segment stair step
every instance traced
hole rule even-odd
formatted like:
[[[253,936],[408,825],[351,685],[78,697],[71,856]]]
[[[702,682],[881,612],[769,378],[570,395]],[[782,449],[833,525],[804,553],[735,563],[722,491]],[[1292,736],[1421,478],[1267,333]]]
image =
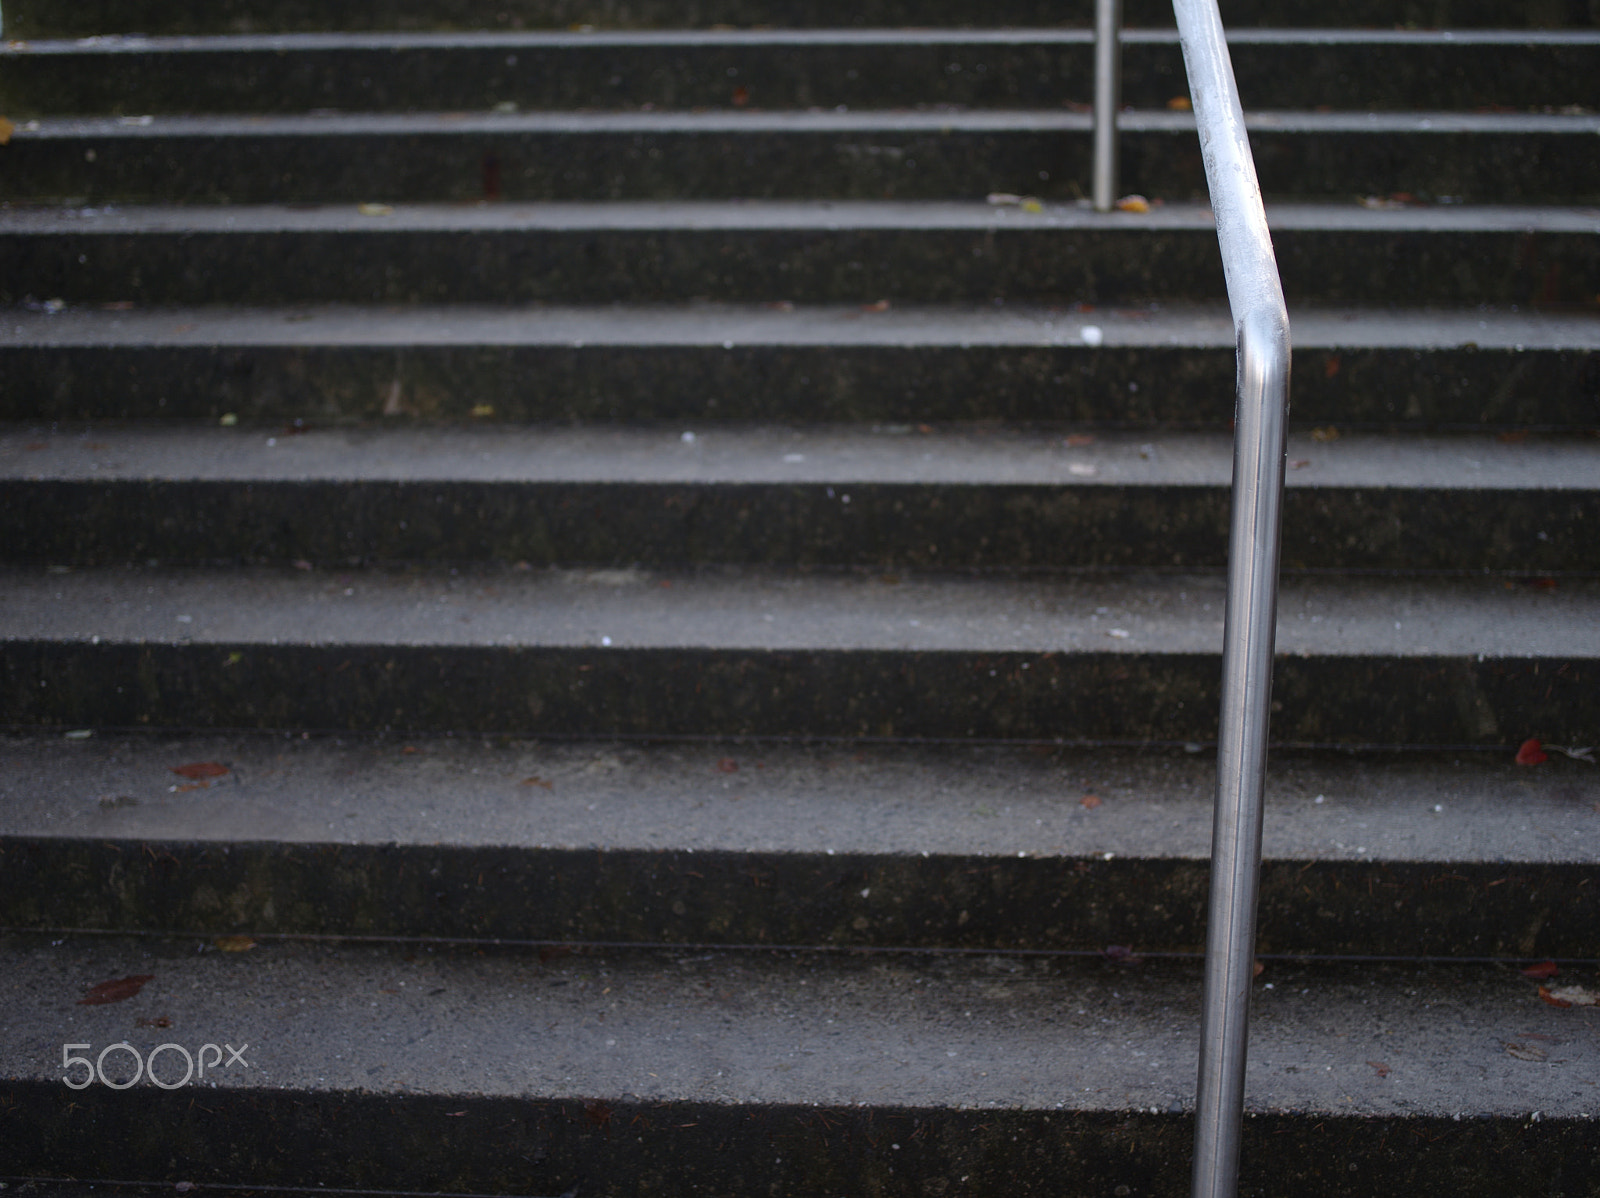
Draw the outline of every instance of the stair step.
[[[673,429],[526,427],[307,431],[178,427],[93,428],[88,433],[0,432],[0,519],[8,560],[67,564],[226,562],[473,561],[678,566],[695,563],[932,568],[1215,567],[1226,565],[1233,441],[1226,433],[1101,433],[1085,445],[1042,431],[941,429],[922,432],[821,427]],[[1591,529],[1600,528],[1600,442],[1592,438],[1386,437],[1353,433],[1328,442],[1323,430],[1290,439],[1282,554],[1288,568],[1593,572],[1599,564]]]
[[[796,307],[701,305],[685,307],[130,309],[13,310],[0,319],[0,417],[12,421],[235,417],[249,421],[468,420],[486,407],[500,420],[752,420],[889,422],[906,426],[955,420],[1064,421],[1093,426],[1225,427],[1234,410],[1235,334],[1225,308],[1188,305],[1073,311],[1026,306]],[[1300,426],[1516,430],[1600,427],[1600,325],[1587,315],[1552,312],[1295,310],[1292,419]]]
[[[1068,201],[1087,187],[1091,138],[1087,112],[966,110],[957,112],[379,113],[316,115],[50,118],[21,125],[9,144],[0,198],[91,202],[311,202],[745,198],[944,199],[1029,191]],[[1284,198],[1406,193],[1472,203],[1593,202],[1600,196],[1600,170],[1585,150],[1600,130],[1600,116],[1555,114],[1264,112],[1247,120],[1264,194]],[[1123,189],[1181,201],[1206,194],[1203,167],[1190,113],[1136,110],[1120,120]]]
[[[891,955],[613,951],[555,957],[454,946],[266,943],[244,953],[196,952],[194,940],[6,936],[0,975],[9,1023],[1,1088],[13,1113],[0,1128],[5,1156],[20,1173],[212,1183],[505,1193],[660,1192],[847,1193],[865,1177],[883,1194],[1057,1194],[1068,1169],[1078,1193],[1179,1193],[1188,1173],[1199,973],[1194,963]],[[1582,1184],[1581,1166],[1599,1146],[1590,1080],[1599,1066],[1590,1009],[1557,1010],[1538,1000],[1537,984],[1502,966],[1281,964],[1257,983],[1244,1150],[1246,1193],[1349,1194],[1352,1172],[1365,1188],[1449,1186],[1454,1194],[1491,1195]],[[87,1044],[95,1057],[122,1040],[143,1055],[163,1043],[230,1045],[241,1056],[170,1092],[142,1083],[137,1104],[97,1083],[75,1093],[62,1085],[62,1043]],[[74,1003],[96,982],[149,975],[135,998],[80,1010]],[[113,1082],[133,1073],[128,1050],[111,1051],[101,1066]],[[181,1054],[168,1048],[158,1067],[169,1086],[184,1075]],[[1465,1084],[1472,1085],[1472,1118],[1461,1119]]]
[[[433,937],[549,941],[928,947],[976,950],[1199,952],[1202,948],[1215,758],[1182,750],[701,743],[678,745],[265,736],[10,736],[5,742],[10,778],[0,831],[7,866],[0,923],[14,929],[94,928],[166,933]],[[1600,898],[1584,886],[1598,859],[1592,831],[1600,805],[1600,770],[1550,748],[1551,760],[1535,768],[1514,765],[1511,754],[1276,754],[1270,775],[1258,952],[1273,955],[1581,957],[1590,954]],[[189,762],[226,762],[226,775],[192,783],[173,771]]]
[[[354,111],[488,109],[507,103],[524,109],[657,107],[860,108],[946,105],[1051,108],[1092,102],[1092,30],[1055,28],[1012,30],[817,30],[600,32],[279,34],[207,38],[127,38],[42,42],[0,51],[0,103],[13,119],[51,114],[286,113],[322,109]],[[1533,108],[1600,105],[1594,62],[1600,31],[1246,30],[1229,33],[1230,52],[1242,95],[1254,108],[1410,108],[1480,110],[1493,105]],[[1189,92],[1175,29],[1132,29],[1123,36],[1122,100],[1135,108],[1158,108]]]
[[[727,571],[672,576],[637,570],[321,573],[317,571],[127,569],[65,573],[9,569],[0,614],[6,708],[18,726],[449,730],[540,735],[752,736],[1204,741],[1215,734],[1224,581],[1218,575],[1087,576],[1049,580],[830,575]],[[1517,745],[1527,736],[1583,745],[1600,718],[1594,659],[1600,652],[1600,584],[1579,578],[1545,590],[1494,578],[1328,578],[1314,575],[1285,580],[1280,609],[1274,736],[1281,743]]]
[[[557,29],[586,25],[604,28],[714,27],[1091,26],[1094,12],[1091,0],[1003,0],[976,6],[968,0],[868,0],[845,5],[825,0],[701,0],[689,8],[676,0],[560,0],[361,0],[332,7],[309,0],[206,0],[194,4],[168,0],[86,0],[65,8],[52,0],[11,0],[5,11],[8,38],[70,37],[115,34],[180,34],[342,30]],[[1583,0],[1355,0],[1331,8],[1313,0],[1231,0],[1222,7],[1227,26],[1290,26],[1547,28],[1594,27],[1596,16]],[[1126,0],[1123,17],[1129,26],[1171,27],[1173,20],[1169,0]]]
[[[59,297],[69,302],[159,304],[241,303],[644,302],[709,297],[733,301],[855,302],[1011,299],[1098,303],[1195,299],[1214,302],[1224,289],[1211,210],[1197,205],[1167,204],[1144,214],[1099,214],[1075,205],[1049,205],[1040,213],[980,203],[819,202],[418,205],[366,216],[355,206],[11,209],[0,231],[0,250],[13,265],[0,284],[0,302]],[[1368,208],[1352,205],[1278,205],[1268,212],[1289,301],[1354,306],[1381,300],[1397,306],[1553,303],[1600,294],[1600,210],[1575,208],[1505,207]]]

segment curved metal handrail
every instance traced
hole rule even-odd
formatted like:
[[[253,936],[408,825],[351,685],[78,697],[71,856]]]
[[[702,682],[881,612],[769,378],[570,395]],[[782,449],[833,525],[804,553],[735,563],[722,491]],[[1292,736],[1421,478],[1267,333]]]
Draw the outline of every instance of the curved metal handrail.
[[[1261,845],[1264,781],[1276,619],[1279,547],[1290,365],[1290,333],[1286,307],[1217,0],[1173,0],[1217,228],[1237,342],[1237,386],[1232,503],[1215,811],[1192,1183],[1193,1198],[1231,1198],[1237,1188]]]

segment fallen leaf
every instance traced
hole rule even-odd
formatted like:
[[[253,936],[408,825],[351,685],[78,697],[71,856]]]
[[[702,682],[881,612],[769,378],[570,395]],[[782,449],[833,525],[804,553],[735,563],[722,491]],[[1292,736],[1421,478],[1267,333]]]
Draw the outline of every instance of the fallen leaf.
[[[736,761],[731,758],[723,758],[718,760],[716,767],[719,772],[728,773],[737,772],[739,767]]]
[[[609,1106],[602,1102],[590,1102],[585,1105],[585,1114],[589,1122],[598,1127],[606,1127],[611,1120],[613,1112]]]
[[[569,955],[574,951],[570,945],[542,945],[538,950],[538,956],[541,963],[546,963]]]
[[[470,413],[473,418],[484,418],[491,417],[496,413],[493,405],[486,403],[481,403],[473,406]]]
[[[132,310],[135,306],[134,301],[127,300],[103,302],[100,306],[102,310],[111,311],[125,311]]]
[[[1529,738],[1520,745],[1515,758],[1516,764],[1526,766],[1542,764],[1548,760],[1548,756],[1543,750],[1541,741],[1537,738]]]
[[[216,938],[213,942],[216,948],[224,952],[243,952],[248,951],[256,947],[256,943],[251,937],[244,935],[229,935]]]
[[[744,86],[740,86],[735,88],[732,94],[732,101],[735,106],[743,106],[748,103],[750,94],[748,88]]]
[[[1146,197],[1136,194],[1131,194],[1118,199],[1115,203],[1115,208],[1120,211],[1138,214],[1148,213],[1150,209],[1150,204]]]
[[[1080,800],[1080,805],[1087,809],[1095,809],[1102,805],[1103,801],[1099,796],[1092,794],[1085,794]]]
[[[14,123],[0,115],[0,146],[7,145],[11,139],[13,133],[15,129]]]
[[[542,778],[536,775],[532,775],[522,780],[519,784],[523,786],[537,786],[546,789],[553,789],[553,782]]]
[[[880,299],[880,300],[870,304],[861,305],[861,311],[871,313],[883,312],[889,310],[891,306],[890,300],[886,299]]]
[[[1109,945],[1103,951],[1103,955],[1108,959],[1129,964],[1142,964],[1142,959],[1130,946],[1116,945]]]
[[[313,570],[313,565],[309,560],[303,559],[297,559],[292,564],[294,569],[302,571],[309,572]]]
[[[420,750],[414,746],[410,745],[402,746],[401,753],[404,754],[414,754],[420,752]]]
[[[1496,437],[1497,441],[1504,443],[1512,444],[1521,443],[1526,441],[1528,434],[1527,430],[1508,430],[1499,433]]]
[[[1044,210],[1043,204],[1040,200],[1030,197],[1025,197],[1020,206],[1023,211],[1033,214],[1041,214]]]
[[[1252,977],[1260,977],[1265,970],[1265,966],[1259,959],[1253,962]]]
[[[1536,577],[1523,580],[1523,584],[1530,589],[1537,590],[1555,590],[1558,586],[1557,580],[1552,577]]]
[[[1331,442],[1340,438],[1339,430],[1333,425],[1313,428],[1310,435],[1313,441],[1320,442]]]
[[[209,789],[210,783],[204,780],[200,781],[176,785],[169,788],[169,793],[184,793],[199,789]]]
[[[230,768],[218,762],[195,762],[172,768],[171,772],[183,777],[194,780],[222,777],[230,773]]]
[[[464,1110],[460,1110],[458,1111],[445,1113],[445,1117],[464,1117],[468,1113]]]
[[[1335,377],[1339,374],[1341,367],[1341,357],[1337,354],[1329,354],[1325,359],[1324,369],[1326,378],[1331,379]]]
[[[358,204],[358,212],[365,216],[386,216],[393,213],[393,207],[387,204],[369,202]]]
[[[90,988],[76,1005],[103,1005],[127,1000],[137,995],[146,983],[153,980],[154,975],[134,975],[126,977],[105,981]]]
[[[997,193],[989,193],[986,197],[986,203],[995,206],[1013,206],[1020,205],[1024,198],[1020,195],[1011,193]]]
[[[153,1018],[139,1017],[136,1021],[136,1026],[142,1028],[171,1028],[172,1020],[166,1016],[158,1016]]]
[[[1171,98],[1167,101],[1166,106],[1169,110],[1187,112],[1192,110],[1192,102],[1189,96],[1178,95]]]
[[[1367,1064],[1374,1069],[1380,1079],[1385,1078],[1390,1074],[1391,1070],[1389,1066],[1384,1062],[1368,1060]]]
[[[1507,1042],[1504,1047],[1507,1054],[1521,1060],[1534,1061],[1542,1061],[1547,1059],[1548,1055],[1547,1051],[1535,1045],[1527,1045],[1516,1042]]]
[[[1083,447],[1094,443],[1096,439],[1095,434],[1083,433],[1069,434],[1064,440],[1064,444],[1068,447]]]
[[[238,416],[234,413],[226,413],[220,417],[219,424],[224,427],[233,427],[238,425]]]
[[[1548,979],[1558,974],[1558,967],[1554,961],[1545,961],[1520,970],[1523,976],[1535,979]]]
[[[1540,986],[1540,996],[1555,1005],[1566,1007],[1575,1006],[1600,1006],[1600,992],[1582,986],[1572,985],[1550,990]]]
[[[1294,459],[1290,460],[1289,465],[1291,469],[1301,469],[1309,467],[1312,464],[1310,459],[1305,459]]]

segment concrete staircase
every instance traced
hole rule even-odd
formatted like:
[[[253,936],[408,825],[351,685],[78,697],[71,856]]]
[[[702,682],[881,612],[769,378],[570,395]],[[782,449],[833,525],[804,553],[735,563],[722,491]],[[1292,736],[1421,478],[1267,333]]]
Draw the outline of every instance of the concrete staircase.
[[[347,4],[10,0],[0,61],[0,366],[0,1180],[64,1196],[192,1186],[519,1195],[1178,1195],[1187,1193],[1223,600],[1234,344],[1171,11],[1128,0],[1122,189],[1150,201],[1106,216],[1088,210],[1090,47],[1086,3],[440,0]],[[1600,31],[1585,3],[1260,3],[1223,7],[1295,327],[1291,450],[1243,1190],[1250,1195],[1598,1195],[1600,923],[1600,733]]]

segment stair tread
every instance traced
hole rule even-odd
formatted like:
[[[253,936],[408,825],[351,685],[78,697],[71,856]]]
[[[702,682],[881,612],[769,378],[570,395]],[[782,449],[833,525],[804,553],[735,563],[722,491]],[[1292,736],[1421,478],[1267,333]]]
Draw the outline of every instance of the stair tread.
[[[1209,857],[1214,754],[1156,749],[1033,750],[988,746],[798,746],[775,743],[654,746],[620,743],[485,742],[437,738],[286,738],[269,734],[134,736],[98,734],[86,742],[21,732],[4,738],[9,780],[0,810],[0,837],[247,843],[450,846],[807,854],[1102,857],[1199,860]],[[1515,765],[1510,754],[1327,754],[1282,750],[1269,763],[1264,859],[1519,865],[1599,862],[1600,768],[1547,747],[1551,760],[1536,768]],[[172,769],[193,761],[225,762],[232,772],[204,788],[191,786]]]
[[[389,346],[442,345],[668,346],[833,345],[952,346],[1082,346],[1084,328],[1097,329],[1103,346],[1179,346],[1235,349],[1233,320],[1224,306],[1176,303],[1140,307],[1114,306],[1083,311],[1019,303],[933,306],[907,303],[864,314],[860,305],[696,303],[688,305],[478,305],[227,307],[158,307],[109,310],[73,305],[54,313],[13,309],[0,318],[0,346]],[[1297,307],[1290,310],[1295,349],[1367,348],[1600,349],[1600,321],[1590,315],[1558,311],[1337,309]]]
[[[973,132],[1088,133],[1093,128],[1091,114],[1071,111],[972,108],[964,109],[745,110],[733,108],[686,111],[387,112],[227,115],[152,114],[133,117],[44,117],[21,124],[13,136],[17,145],[60,139],[158,141],[163,138],[403,137],[455,137],[494,134],[744,134],[767,137],[791,133],[853,133],[912,134]],[[1600,114],[1510,113],[1247,110],[1246,126],[1251,132],[1405,134],[1544,135],[1593,136],[1600,128]],[[1194,131],[1194,117],[1190,113],[1136,109],[1119,114],[1119,129],[1125,134]]]
[[[1046,202],[1041,213],[979,201],[645,200],[590,202],[511,202],[491,204],[393,204],[388,212],[363,216],[357,204],[281,205],[115,205],[98,208],[16,205],[0,209],[0,234],[41,234],[339,232],[378,234],[405,231],[560,232],[570,230],[797,230],[827,232],[886,229],[1195,231],[1215,228],[1210,206],[1186,202],[1165,203],[1146,213],[1097,213],[1085,205]],[[1484,232],[1592,234],[1600,230],[1600,208],[1577,206],[1459,205],[1368,208],[1355,203],[1284,203],[1267,206],[1268,226],[1281,231],[1317,230],[1460,233]]]
[[[205,1090],[382,1091],[428,1095],[607,1099],[637,1102],[1122,1111],[1191,1105],[1200,973],[1191,962],[1045,962],[1003,957],[850,956],[654,951],[587,953],[541,963],[531,954],[472,955],[470,950],[262,942],[246,954],[195,953],[193,941],[71,937],[64,943],[12,934],[4,941],[0,989],[9,1015],[3,1074],[59,1086],[62,1041],[129,1042],[146,1053],[178,1030],[130,1031],[134,1016],[166,1016],[186,1039],[249,1044],[248,1068],[208,1076]],[[1474,1114],[1585,1118],[1591,1113],[1591,1077],[1600,1064],[1590,1011],[1552,1009],[1513,970],[1479,966],[1364,966],[1357,972],[1283,963],[1256,986],[1246,1104],[1252,1111],[1306,1114],[1450,1116],[1462,1110],[1468,1077]],[[132,1001],[98,1008],[72,1006],[77,996],[105,978],[155,974]]]
[[[1228,487],[1232,477],[1232,437],[1225,433],[1143,431],[1098,433],[1077,446],[1054,431],[983,428],[704,426],[697,430],[590,426],[313,429],[288,436],[279,424],[262,429],[188,426],[101,426],[68,432],[0,426],[0,481],[164,481],[540,483],[577,482],[622,485],[673,482],[712,485],[857,484],[908,485]],[[1509,442],[1494,435],[1402,436],[1350,433],[1329,441],[1312,432],[1289,436],[1287,487],[1591,491],[1600,485],[1600,442],[1590,437],[1537,437]]]
[[[517,571],[500,567],[463,575],[395,571],[319,572],[261,569],[97,569],[60,573],[12,567],[0,603],[0,639],[219,644],[603,647],[607,637],[615,651],[656,647],[758,650],[867,650],[1127,654],[1207,654],[1220,652],[1224,581],[1219,575],[1098,575],[1045,579],[810,574],[749,570],[674,575],[634,569]],[[1600,655],[1600,580],[1577,578],[1548,591],[1508,585],[1497,578],[1310,577],[1287,577],[1282,585],[1277,645],[1280,655],[1425,657],[1566,658]]]
[[[1087,28],[964,28],[886,27],[874,28],[655,29],[511,30],[292,32],[198,35],[107,34],[85,38],[44,38],[0,46],[0,62],[26,56],[116,56],[134,54],[232,51],[241,53],[364,48],[438,50],[480,47],[569,49],[596,46],[744,47],[766,45],[808,47],[899,45],[972,46],[1093,45],[1093,31]],[[1551,29],[1258,28],[1236,27],[1226,30],[1229,45],[1414,46],[1436,48],[1459,46],[1600,46],[1600,29]],[[1125,28],[1121,35],[1124,44],[1178,45],[1176,28]]]

